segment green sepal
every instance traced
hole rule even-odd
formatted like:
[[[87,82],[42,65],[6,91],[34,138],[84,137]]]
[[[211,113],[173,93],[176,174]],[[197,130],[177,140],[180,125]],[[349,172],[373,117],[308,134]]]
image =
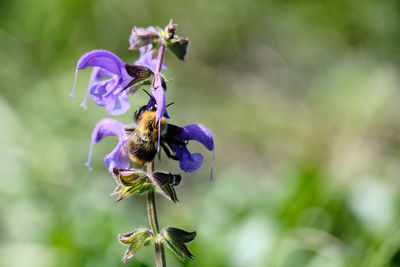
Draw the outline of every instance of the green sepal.
[[[149,182],[147,175],[142,171],[126,169],[114,168],[113,171],[116,177],[118,185],[114,191],[111,195],[119,195],[115,202],[121,201],[121,200],[126,198],[131,195],[136,195],[141,194],[154,189],[153,184]]]
[[[127,250],[124,255],[122,259],[123,262],[125,262],[130,258],[143,246],[150,243],[151,242],[153,238],[153,234],[150,230],[146,229],[137,229],[133,231],[125,234],[119,234],[118,237],[121,243],[126,244],[130,244],[129,248]]]
[[[189,44],[189,40],[187,38],[177,37],[178,38],[168,39],[166,41],[167,48],[179,59],[182,60],[184,60],[187,53],[188,48]]]
[[[153,183],[165,197],[174,202],[178,201],[177,195],[175,190],[174,187],[175,186],[179,184],[181,180],[181,176],[179,175],[175,175],[170,173],[158,172],[154,172],[150,178],[151,179]]]
[[[186,244],[194,240],[196,236],[196,231],[192,232],[187,232],[183,230],[177,228],[171,227],[165,227],[160,233],[161,238],[161,242],[169,248],[173,252],[183,261],[186,255],[189,259],[193,259],[194,255],[190,252]]]

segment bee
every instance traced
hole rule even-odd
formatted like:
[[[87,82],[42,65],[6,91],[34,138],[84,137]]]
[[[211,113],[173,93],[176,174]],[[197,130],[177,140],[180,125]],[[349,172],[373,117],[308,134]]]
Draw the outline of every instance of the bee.
[[[134,128],[127,128],[125,129],[128,134],[131,133],[128,139],[123,148],[128,155],[131,161],[136,164],[142,166],[147,163],[152,161],[157,153],[158,141],[158,122],[156,119],[156,112],[152,110],[147,110],[142,112],[138,116],[138,112],[135,113],[135,117],[137,116],[137,126]],[[160,123],[160,130],[163,131],[166,126],[166,120],[163,116]]]
[[[140,166],[152,161],[156,156],[158,149],[159,123],[156,118],[156,112],[157,108],[154,97],[145,91],[150,96],[152,104],[144,105],[135,112],[133,118],[136,123],[133,127],[125,128],[125,130],[129,137],[122,149],[126,152],[133,163]],[[173,149],[169,143],[174,140],[173,136],[181,132],[181,127],[166,123],[166,117],[162,117],[160,123],[160,145],[163,149],[168,157],[174,160],[180,160],[176,156]],[[172,105],[172,102],[165,107]]]

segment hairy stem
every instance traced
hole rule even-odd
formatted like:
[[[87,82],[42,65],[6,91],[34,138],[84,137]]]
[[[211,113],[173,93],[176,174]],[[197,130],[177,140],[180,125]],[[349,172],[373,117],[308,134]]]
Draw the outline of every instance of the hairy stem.
[[[158,53],[157,59],[157,63],[155,71],[155,75],[156,75],[160,72],[162,64],[163,58],[165,52],[165,48],[166,48],[165,44],[163,40],[161,40],[160,43],[160,47]]]
[[[149,222],[155,237],[159,233],[159,229],[156,209],[155,194],[153,189],[152,191],[148,192],[147,200],[147,204],[148,218]],[[159,74],[162,64],[165,51],[165,44],[163,40],[161,40],[157,58],[157,63],[152,84],[152,88],[154,91],[154,83],[156,78]],[[155,247],[156,265],[158,267],[165,267],[166,265],[165,255],[164,248],[162,243],[155,243]],[[147,173],[150,175],[154,172],[154,161],[147,164]]]
[[[157,217],[156,206],[155,197],[155,193],[153,189],[152,191],[148,192],[147,199],[147,205],[148,217],[149,223],[155,236],[159,233],[159,229]],[[165,267],[166,265],[165,254],[163,245],[160,243],[155,243],[155,247],[156,265],[158,267]],[[150,176],[153,172],[154,168],[154,161],[152,162],[147,164],[147,172]]]

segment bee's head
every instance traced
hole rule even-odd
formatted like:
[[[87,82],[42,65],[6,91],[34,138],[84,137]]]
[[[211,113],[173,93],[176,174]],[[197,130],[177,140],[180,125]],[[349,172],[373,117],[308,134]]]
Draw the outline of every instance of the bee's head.
[[[157,109],[156,101],[154,97],[147,92],[148,91],[142,90],[144,91],[149,95],[150,99],[147,105],[145,105],[141,107],[137,110],[135,112],[133,117],[135,122],[137,122],[142,114],[146,111],[156,111]]]
[[[157,109],[156,99],[150,94],[146,91],[144,90],[146,93],[150,98],[148,104],[141,107],[137,110],[135,112],[133,118],[135,122],[138,122],[142,114],[146,111],[156,111]],[[166,110],[164,116],[164,117],[169,118],[170,118]],[[165,106],[166,108],[175,103],[173,102]]]

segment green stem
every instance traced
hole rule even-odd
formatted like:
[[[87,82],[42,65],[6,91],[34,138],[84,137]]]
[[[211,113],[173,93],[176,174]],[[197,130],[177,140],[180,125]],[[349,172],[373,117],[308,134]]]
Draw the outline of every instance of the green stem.
[[[152,191],[148,192],[147,203],[147,207],[149,223],[155,236],[157,236],[159,232],[159,228],[158,224],[155,199],[155,194],[153,189]],[[158,76],[161,69],[163,58],[165,51],[165,44],[163,40],[161,40],[157,58],[157,63],[152,83],[152,89],[156,89],[154,85],[157,75]],[[155,246],[156,266],[159,267],[166,267],[165,253],[162,243],[155,242]],[[154,161],[147,164],[147,174],[152,175],[154,168]]]
[[[158,224],[156,207],[155,196],[154,190],[152,190],[148,192],[147,199],[147,205],[148,217],[149,223],[155,236],[157,236],[159,232],[159,228]],[[166,267],[165,253],[164,250],[162,243],[157,243],[156,241],[155,246],[156,266],[159,267]],[[154,167],[154,162],[152,162],[147,164],[147,173],[151,175],[153,173]]]

